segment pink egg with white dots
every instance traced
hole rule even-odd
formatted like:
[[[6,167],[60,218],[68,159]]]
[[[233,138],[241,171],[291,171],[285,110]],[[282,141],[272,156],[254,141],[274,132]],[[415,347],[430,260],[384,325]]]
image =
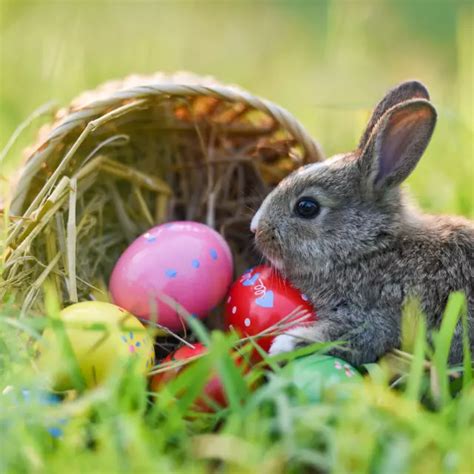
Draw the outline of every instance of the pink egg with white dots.
[[[176,332],[185,328],[185,320],[177,313],[175,301],[194,317],[203,318],[224,298],[232,280],[233,266],[231,251],[228,245],[221,235],[211,228],[201,223],[189,221],[177,221],[154,227],[139,237],[126,249],[117,262],[112,273],[109,286],[113,302],[141,318],[154,321]]]

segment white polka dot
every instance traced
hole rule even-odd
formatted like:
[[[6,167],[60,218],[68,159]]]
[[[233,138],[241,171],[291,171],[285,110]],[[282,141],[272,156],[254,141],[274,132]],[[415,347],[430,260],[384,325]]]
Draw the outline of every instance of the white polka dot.
[[[305,294],[301,294],[301,298],[305,301],[308,301],[308,298]]]
[[[227,300],[227,303],[230,303],[231,300],[231,296],[229,296]]]
[[[248,318],[245,318],[244,323],[245,326],[248,327],[250,326],[251,322],[252,321]]]
[[[237,307],[235,306],[233,306],[232,310],[232,314],[236,314],[237,310]]]

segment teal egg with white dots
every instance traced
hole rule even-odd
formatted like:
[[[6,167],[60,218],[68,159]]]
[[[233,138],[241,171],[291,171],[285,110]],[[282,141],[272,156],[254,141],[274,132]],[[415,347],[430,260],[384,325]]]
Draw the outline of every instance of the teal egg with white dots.
[[[281,371],[281,376],[288,380],[307,397],[308,401],[314,402],[318,402],[322,400],[326,392],[337,389],[336,398],[343,398],[345,393],[344,386],[347,384],[359,383],[364,379],[355,368],[345,361],[339,358],[327,355],[315,354],[299,358],[289,362]]]

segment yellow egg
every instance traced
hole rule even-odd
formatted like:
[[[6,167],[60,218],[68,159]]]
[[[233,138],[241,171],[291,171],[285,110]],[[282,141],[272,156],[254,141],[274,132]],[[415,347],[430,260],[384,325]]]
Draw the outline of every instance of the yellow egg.
[[[46,328],[39,346],[38,368],[42,371],[50,374],[52,386],[57,390],[66,390],[74,387],[71,369],[71,364],[67,359],[67,349],[64,350],[64,341],[68,341],[76,360],[83,378],[88,387],[97,386],[109,377],[120,364],[129,363],[133,360],[138,370],[145,373],[153,366],[154,358],[153,341],[140,321],[130,313],[111,303],[95,301],[89,301],[71,305],[60,312],[60,320],[64,328],[63,333],[60,329]],[[61,333],[65,334],[68,338],[61,337]]]

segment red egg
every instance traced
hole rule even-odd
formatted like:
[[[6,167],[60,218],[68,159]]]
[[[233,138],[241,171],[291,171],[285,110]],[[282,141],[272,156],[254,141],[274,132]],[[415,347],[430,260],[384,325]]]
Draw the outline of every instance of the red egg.
[[[253,268],[239,278],[231,287],[225,306],[225,323],[228,328],[234,328],[241,336],[256,336],[265,330],[277,324],[298,308],[308,311],[308,318],[298,324],[308,323],[316,320],[315,312],[307,297],[289,283],[274,269],[264,265]],[[261,348],[268,352],[275,336],[267,336],[256,339]],[[285,325],[296,319],[301,319],[301,314],[283,321]]]
[[[208,412],[214,411],[214,409],[205,399],[211,400],[218,405],[222,407],[227,406],[227,399],[223,385],[217,375],[211,375],[209,380],[205,386],[203,391],[205,396],[197,400],[195,404],[195,408],[201,411]],[[208,350],[202,343],[193,343],[194,348],[183,346],[165,358],[161,363],[167,363],[175,361],[180,361],[192,358],[203,354]],[[151,389],[156,392],[166,383],[173,379],[183,370],[188,366],[184,365],[181,367],[157,374],[152,377],[151,384]],[[236,359],[236,365],[242,365],[242,360],[240,357]]]

